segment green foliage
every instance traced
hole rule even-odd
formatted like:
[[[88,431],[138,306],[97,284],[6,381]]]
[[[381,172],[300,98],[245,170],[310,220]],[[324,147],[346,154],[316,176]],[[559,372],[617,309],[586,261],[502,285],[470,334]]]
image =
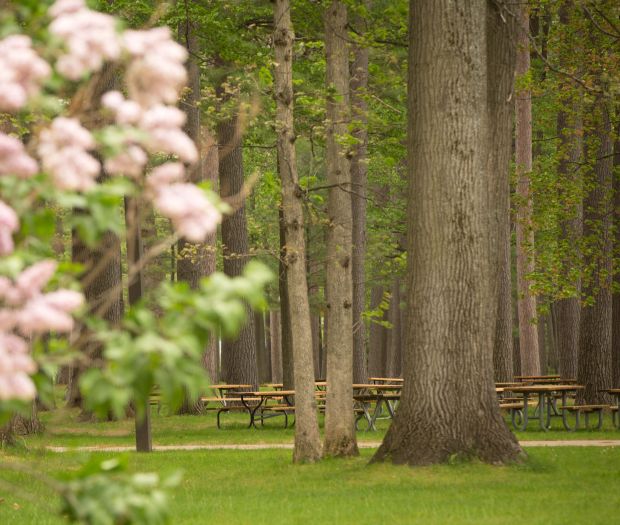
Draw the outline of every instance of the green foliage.
[[[159,480],[159,475],[154,473],[140,473],[130,474],[126,473],[127,461],[116,458],[103,460],[94,457],[71,475],[70,479],[62,484],[61,494],[62,500],[62,512],[69,520],[87,525],[112,525],[130,523],[136,525],[163,525],[170,522],[170,514],[166,492],[162,489],[174,487],[180,483],[180,475],[172,476],[163,482]]]
[[[231,279],[218,272],[201,280],[199,289],[194,291],[184,282],[162,283],[156,295],[157,303],[163,314],[158,316],[144,304],[132,307],[119,329],[102,328],[97,335],[104,345],[103,356],[105,360],[102,367],[91,368],[82,375],[80,385],[87,407],[104,418],[109,412],[121,418],[133,400],[141,418],[153,388],[158,387],[164,402],[175,408],[179,407],[186,393],[194,400],[206,391],[208,381],[202,363],[202,356],[209,337],[220,332],[226,337],[233,337],[240,328],[246,317],[245,301],[255,308],[262,308],[266,305],[262,290],[272,277],[271,272],[258,262],[251,262],[245,267],[243,276]]]

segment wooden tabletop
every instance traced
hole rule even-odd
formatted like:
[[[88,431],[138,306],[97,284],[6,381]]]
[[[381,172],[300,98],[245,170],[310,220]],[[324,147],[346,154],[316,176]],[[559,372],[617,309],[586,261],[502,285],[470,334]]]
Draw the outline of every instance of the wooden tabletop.
[[[386,390],[391,390],[402,389],[403,384],[352,384],[353,389],[365,389]]]
[[[542,384],[540,385],[534,385],[512,386],[503,387],[504,391],[514,392],[519,393],[539,393],[561,391],[568,391],[584,389],[585,387],[581,385],[572,385],[552,384]]]
[[[248,388],[252,388],[253,385],[247,384],[217,384],[213,385],[210,385],[209,388],[214,389],[224,390],[231,389]]]
[[[295,390],[274,390],[272,391],[264,391],[246,392],[249,394],[259,397],[279,397],[284,396],[295,395]]]
[[[394,378],[376,377],[369,377],[368,379],[371,381],[386,381],[395,383],[398,382],[402,382],[405,380],[402,378]]]
[[[608,389],[605,391],[611,394],[616,394],[620,395],[620,388],[610,388],[612,389]]]
[[[553,374],[555,375],[548,375],[528,376],[515,376],[515,379],[520,380],[526,380],[547,379],[559,379],[561,375],[557,374]]]

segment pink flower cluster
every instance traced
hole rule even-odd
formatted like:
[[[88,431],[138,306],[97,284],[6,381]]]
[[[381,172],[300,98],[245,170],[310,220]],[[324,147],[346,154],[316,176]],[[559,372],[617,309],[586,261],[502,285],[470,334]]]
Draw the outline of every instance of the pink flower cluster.
[[[100,163],[86,151],[95,147],[95,142],[89,131],[81,125],[77,119],[58,117],[53,121],[51,126],[40,133],[37,152],[42,161],[43,168],[51,174],[55,184],[59,189],[85,191],[92,188],[95,184],[95,180],[100,172]]]
[[[62,75],[71,80],[78,80],[90,72],[98,71],[102,66],[105,60],[115,60],[120,56],[121,50],[120,39],[116,31],[116,20],[111,16],[88,9],[82,0],[57,0],[51,8],[49,12],[54,19],[49,28],[50,32],[64,40],[67,48],[67,53],[61,56],[56,63],[56,68]]]
[[[147,179],[148,186],[153,198],[154,205],[158,211],[171,220],[176,231],[190,241],[197,242],[203,241],[206,235],[214,232],[222,218],[221,214],[207,198],[204,192],[195,185],[181,182],[184,178],[185,171],[184,166],[180,163],[169,162],[155,168]]]
[[[39,91],[41,85],[49,76],[51,72],[50,66],[33,51],[30,37],[23,35],[14,35],[0,40],[0,111],[12,112],[21,109],[26,103],[28,99]]]
[[[29,375],[35,372],[37,368],[35,363],[28,352],[28,345],[22,338],[12,334],[4,333],[0,332],[0,400],[16,399],[27,400],[35,399],[36,391],[35,387]]]
[[[18,139],[0,132],[0,175],[7,175],[9,174],[16,175],[22,178],[28,178],[38,172],[38,163],[25,152],[24,144]]]
[[[159,27],[144,31],[124,31],[123,40],[124,47],[131,56],[132,60],[127,71],[126,78],[129,96],[144,107],[152,106],[163,103],[175,104],[181,90],[187,82],[187,74],[184,64],[187,58],[187,50],[173,40],[168,27]]]
[[[42,289],[55,273],[57,265],[55,261],[45,260],[32,265],[25,270],[13,281],[5,277],[0,277],[0,301],[4,304],[0,311],[0,399],[18,398],[23,399],[32,399],[35,394],[35,388],[28,375],[36,371],[36,365],[28,354],[28,344],[15,331],[26,337],[51,331],[70,332],[75,324],[70,314],[85,302],[82,294],[71,290],[63,289],[43,294]]]
[[[18,229],[19,225],[18,217],[13,209],[2,201],[0,201],[0,255],[7,255],[13,252],[14,246],[12,235]]]

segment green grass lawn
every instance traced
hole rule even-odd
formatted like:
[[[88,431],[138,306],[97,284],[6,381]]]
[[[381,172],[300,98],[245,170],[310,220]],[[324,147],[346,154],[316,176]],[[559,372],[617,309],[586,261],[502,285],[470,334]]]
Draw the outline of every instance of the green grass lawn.
[[[529,459],[525,464],[505,467],[495,467],[474,463],[418,468],[398,467],[386,464],[367,465],[373,451],[365,450],[360,458],[349,460],[328,460],[315,465],[294,466],[290,463],[291,452],[284,450],[243,451],[239,450],[183,451],[128,455],[130,470],[158,472],[164,474],[180,469],[184,471],[183,483],[171,492],[171,507],[174,524],[354,524],[365,523],[414,524],[503,524],[510,523],[545,524],[611,524],[620,522],[620,448],[578,448],[528,449]],[[64,523],[57,515],[58,503],[52,491],[27,473],[0,470],[0,521],[3,525],[24,524],[46,525]],[[85,454],[18,451],[0,456],[0,461],[9,461],[17,466],[26,464],[39,473],[55,476],[77,467]],[[102,459],[109,457],[109,453],[96,453]]]
[[[279,417],[268,421],[264,429],[247,429],[248,416],[244,414],[223,414],[222,419],[224,429],[218,429],[216,425],[215,413],[211,412],[196,416],[168,416],[163,412],[159,415],[153,409],[152,424],[153,441],[155,445],[212,444],[237,443],[293,443],[294,433],[293,428],[283,429],[283,419]],[[42,435],[25,437],[25,443],[31,447],[50,445],[74,447],[79,446],[97,446],[130,445],[134,444],[134,423],[131,419],[109,422],[82,422],[78,420],[79,410],[61,408],[53,411],[39,413],[46,429]],[[537,420],[530,421],[529,428],[526,432],[517,432],[517,437],[521,440],[620,439],[620,430],[615,429],[611,423],[611,416],[606,413],[603,430],[597,431],[582,430],[575,432],[568,432],[564,429],[560,418],[554,418],[552,430],[545,432],[539,429]],[[378,420],[378,432],[357,431],[358,441],[381,441],[389,424],[389,420]],[[366,428],[363,421],[359,428]]]

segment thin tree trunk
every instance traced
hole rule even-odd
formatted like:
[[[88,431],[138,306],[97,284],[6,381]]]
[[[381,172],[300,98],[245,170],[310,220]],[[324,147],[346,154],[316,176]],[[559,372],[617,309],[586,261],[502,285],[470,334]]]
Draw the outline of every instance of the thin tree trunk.
[[[327,380],[328,386],[326,403],[324,452],[326,456],[352,456],[358,454],[352,405],[353,358],[352,271],[352,236],[351,177],[349,158],[340,139],[348,133],[348,109],[349,95],[347,32],[347,9],[345,3],[335,0],[325,9],[325,20],[326,84],[328,89],[326,118],[326,165],[328,189],[328,227],[326,284],[328,301],[327,308],[330,329],[327,335]]]
[[[513,380],[513,310],[511,272],[510,168],[512,152],[512,124],[514,116],[514,73],[516,65],[516,22],[513,16],[508,16],[505,12],[501,25],[495,12],[488,8],[487,29],[487,61],[489,82],[487,82],[488,111],[496,117],[490,119],[490,141],[489,170],[493,177],[492,197],[497,203],[496,212],[492,219],[497,232],[497,243],[492,242],[490,248],[496,263],[494,268],[495,276],[494,294],[497,302],[497,318],[495,329],[493,357],[495,381],[506,382]]]
[[[186,17],[179,27],[179,38],[187,50],[189,55],[186,65],[188,73],[188,83],[186,92],[180,104],[187,118],[184,130],[194,142],[202,157],[200,112],[199,103],[201,98],[200,85],[200,70],[197,55],[199,51],[199,44],[197,34],[197,24]],[[201,243],[191,243],[182,238],[177,243],[177,254],[176,266],[177,280],[181,282],[187,282],[192,290],[198,289],[200,280],[205,274],[205,246]],[[200,404],[191,401],[186,397],[176,413],[180,414],[200,414]],[[200,160],[188,170],[191,182],[198,183],[203,180],[202,162]]]
[[[509,431],[499,411],[493,380],[493,350],[497,304],[491,275],[493,264],[491,245],[498,233],[491,220],[499,203],[493,201],[493,177],[488,168],[490,119],[497,117],[489,112],[485,87],[487,81],[486,30],[501,30],[502,14],[495,11],[496,4],[488,5],[496,25],[487,24],[487,1],[481,0],[459,3],[458,9],[449,0],[410,0],[408,165],[409,169],[407,302],[408,314],[403,392],[397,414],[373,460],[421,465],[447,461],[456,456],[479,459],[495,464],[514,461],[523,455],[517,440]]]
[[[281,323],[281,319],[280,312],[273,309],[270,313],[270,335],[271,333],[270,341],[272,380],[275,383],[282,383],[282,364]]]
[[[133,278],[127,281],[129,306],[134,306],[143,298],[143,274],[142,269],[136,269],[142,258],[143,252],[141,233],[141,222],[139,208],[135,199],[125,197],[124,203],[125,209],[126,237],[127,266],[128,274],[134,273]],[[137,452],[152,452],[152,446],[150,416],[150,405],[147,398],[145,405],[141,407],[135,406],[135,440]]]
[[[400,377],[402,373],[402,349],[401,326],[402,328],[401,318],[402,314],[400,305],[401,301],[400,286],[400,279],[396,278],[392,284],[390,306],[388,313],[388,320],[392,326],[387,332],[387,339],[386,348],[388,359],[387,357],[386,377]]]
[[[534,236],[532,226],[533,205],[530,187],[530,174],[532,170],[532,113],[531,90],[525,87],[517,92],[515,101],[516,111],[516,138],[517,200],[516,204],[517,216],[516,220],[517,276],[519,332],[519,341],[521,360],[521,375],[540,375],[540,362],[537,331],[534,321],[536,317],[536,297],[531,293],[528,275],[534,271]],[[521,3],[517,10],[517,42],[516,75],[521,77],[527,74],[530,68],[529,25],[529,8],[527,3]]]
[[[263,312],[255,311],[254,316],[255,332],[257,352],[257,361],[259,382],[262,384],[270,381],[271,371],[270,356],[266,341],[265,321]]]
[[[222,356],[222,378],[230,384],[249,384],[257,389],[258,381],[254,325],[249,307],[246,306],[248,322],[244,324],[235,340],[224,341]],[[223,199],[238,195],[241,191],[244,183],[242,149],[237,132],[237,119],[233,118],[218,125],[219,163],[220,192]],[[222,223],[222,235],[224,263],[224,272],[227,276],[234,277],[241,275],[248,255],[248,238],[247,223],[244,204],[239,206],[232,215],[227,216]]]
[[[292,324],[290,312],[287,272],[287,267],[285,263],[286,253],[286,229],[284,224],[283,211],[281,206],[279,209],[279,229],[280,249],[279,272],[280,315],[281,331],[282,365],[282,381],[285,389],[290,390],[295,389],[293,363],[292,328]]]
[[[316,462],[322,457],[315,396],[313,351],[306,269],[306,250],[303,208],[301,199],[303,194],[298,181],[293,113],[293,85],[292,70],[294,33],[291,22],[289,0],[276,0],[274,5],[275,91],[278,165],[282,187],[282,224],[285,231],[286,247],[284,256],[290,317],[295,391],[295,442],[293,456],[293,462]]]
[[[370,325],[369,344],[369,375],[372,377],[385,377],[385,343],[386,339],[385,334],[385,327],[381,324],[373,320]],[[382,286],[374,285],[371,289],[370,307],[371,311],[377,311],[380,307],[383,301],[384,290]],[[380,320],[384,320],[385,316]]]
[[[368,379],[368,365],[366,343],[366,327],[362,315],[365,309],[365,279],[366,226],[367,164],[368,134],[367,127],[368,121],[366,100],[368,84],[369,49],[359,44],[354,46],[350,81],[352,118],[354,123],[352,135],[358,141],[351,156],[352,208],[352,241],[353,245],[352,260],[353,302],[353,383],[365,383]],[[354,20],[358,34],[365,34],[367,22],[358,15]],[[366,0],[363,4],[368,8],[370,1]]]

